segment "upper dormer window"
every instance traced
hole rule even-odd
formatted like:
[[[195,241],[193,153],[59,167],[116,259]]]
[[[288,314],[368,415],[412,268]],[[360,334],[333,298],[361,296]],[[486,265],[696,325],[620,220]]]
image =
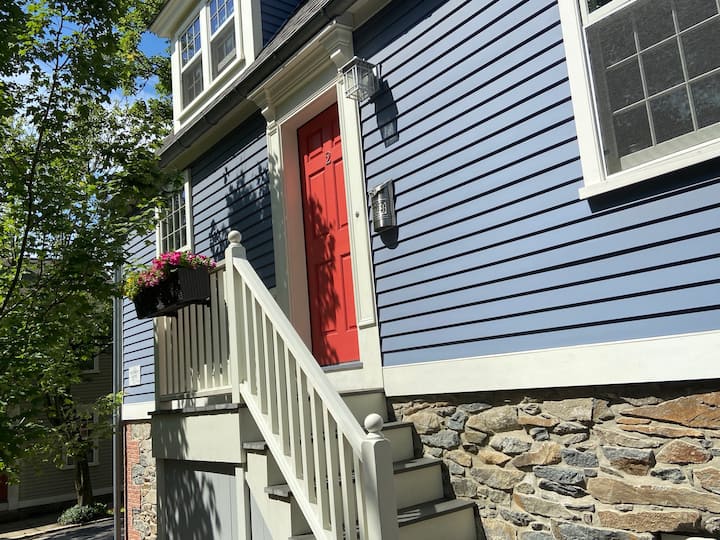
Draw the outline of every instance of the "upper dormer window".
[[[201,43],[200,20],[198,15],[190,24],[183,33],[180,39],[182,66],[182,75],[183,105],[186,105],[195,99],[203,90],[203,70],[201,50]]]
[[[235,35],[233,21],[233,0],[211,0],[209,5],[210,11],[211,43],[212,71],[213,79],[235,59]]]
[[[239,27],[233,0],[210,0],[199,8],[181,29],[176,41],[176,50],[179,57],[177,65],[179,69],[182,94],[181,104],[183,109],[193,102],[204,90],[210,87],[215,79],[231,64],[238,58],[236,35]]]

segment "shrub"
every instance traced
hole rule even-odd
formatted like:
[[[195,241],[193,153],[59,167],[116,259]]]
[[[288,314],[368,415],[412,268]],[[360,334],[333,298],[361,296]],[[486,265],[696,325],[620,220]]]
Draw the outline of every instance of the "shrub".
[[[91,505],[83,506],[76,505],[64,511],[57,520],[59,524],[64,525],[86,523],[106,516],[108,512],[107,505],[100,503],[95,503]]]

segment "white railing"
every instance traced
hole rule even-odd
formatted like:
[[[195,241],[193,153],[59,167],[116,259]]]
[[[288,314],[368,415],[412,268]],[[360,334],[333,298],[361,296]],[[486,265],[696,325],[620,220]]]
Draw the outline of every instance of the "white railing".
[[[227,393],[231,391],[228,361],[227,313],[225,307],[224,265],[220,265],[210,274],[211,286],[210,306],[193,305],[180,309],[176,316],[157,317],[155,326],[159,371],[157,382],[160,400],[188,397],[200,397],[214,394]]]
[[[371,415],[365,422],[370,434],[365,433],[306,346],[247,260],[239,232],[233,231],[229,236],[230,245],[226,251],[226,281],[231,379],[233,401],[244,400],[317,539],[397,540],[398,529],[390,443],[379,434],[383,422],[378,415]]]

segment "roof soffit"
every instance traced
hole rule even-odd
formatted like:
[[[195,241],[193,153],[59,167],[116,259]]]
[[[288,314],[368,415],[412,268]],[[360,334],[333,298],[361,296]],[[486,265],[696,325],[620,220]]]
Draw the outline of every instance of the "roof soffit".
[[[201,3],[187,0],[168,0],[165,4],[151,25],[150,30],[155,34],[163,38],[172,39],[182,23],[192,11],[198,7]]]

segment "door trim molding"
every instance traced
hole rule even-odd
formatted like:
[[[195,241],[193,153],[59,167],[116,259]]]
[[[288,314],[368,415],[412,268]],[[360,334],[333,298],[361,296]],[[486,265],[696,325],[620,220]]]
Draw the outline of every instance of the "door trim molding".
[[[338,103],[350,238],[360,361],[353,369],[328,371],[328,375],[337,389],[343,391],[382,387],[383,381],[379,333],[377,324],[362,146],[358,105],[346,97],[337,70],[352,58],[352,27],[336,19],[249,98],[259,106],[267,122],[267,144],[271,197],[277,292],[278,301],[305,342],[310,347],[311,338],[300,186],[300,173],[297,129],[334,103]]]

